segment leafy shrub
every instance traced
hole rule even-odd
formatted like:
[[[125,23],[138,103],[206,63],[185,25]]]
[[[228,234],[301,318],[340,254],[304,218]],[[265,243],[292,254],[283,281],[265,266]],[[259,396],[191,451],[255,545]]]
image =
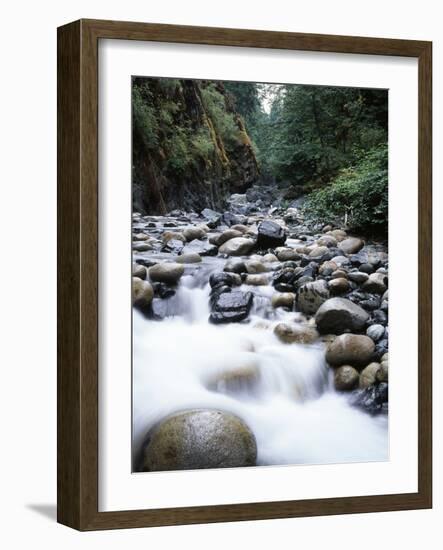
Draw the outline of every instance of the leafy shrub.
[[[354,166],[342,170],[336,178],[325,187],[308,195],[304,208],[305,215],[309,218],[318,218],[323,221],[345,221],[349,227],[362,230],[371,230],[386,228],[388,219],[388,156],[387,145],[380,145],[366,154]]]
[[[158,145],[158,138],[159,126],[155,112],[155,108],[152,102],[152,96],[148,86],[133,86],[132,93],[133,119],[134,129],[147,149],[155,149]]]
[[[207,162],[214,153],[214,144],[211,138],[209,131],[206,127],[202,127],[195,136],[192,140],[192,147],[194,152],[197,157],[201,158]]]
[[[167,152],[166,170],[171,174],[184,175],[192,160],[188,145],[189,141],[189,137],[184,128],[177,127],[175,131],[166,141],[165,147]]]

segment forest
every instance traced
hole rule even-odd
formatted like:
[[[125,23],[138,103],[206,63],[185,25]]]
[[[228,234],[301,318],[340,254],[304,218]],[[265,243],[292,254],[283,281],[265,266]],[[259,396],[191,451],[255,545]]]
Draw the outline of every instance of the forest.
[[[288,207],[296,199],[303,197],[303,209],[307,216],[329,222],[340,221],[360,232],[382,232],[387,230],[388,200],[388,106],[386,90],[299,85],[278,85],[243,82],[230,82],[135,78],[133,84],[133,138],[134,154],[133,181],[135,209],[147,213],[164,213],[180,206],[194,211],[206,207],[222,209],[228,196],[232,193],[245,191],[254,184],[273,191],[277,206]]]

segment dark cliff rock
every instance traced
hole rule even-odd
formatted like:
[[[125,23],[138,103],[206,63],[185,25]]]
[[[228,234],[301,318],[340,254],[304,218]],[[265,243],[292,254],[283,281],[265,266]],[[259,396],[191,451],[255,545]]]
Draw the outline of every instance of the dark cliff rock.
[[[132,173],[134,210],[149,214],[162,214],[177,208],[199,211],[206,207],[217,209],[222,208],[228,195],[237,192],[243,192],[258,179],[258,166],[251,142],[241,118],[235,111],[222,83],[189,80],[134,78],[132,83],[133,115],[133,166]]]

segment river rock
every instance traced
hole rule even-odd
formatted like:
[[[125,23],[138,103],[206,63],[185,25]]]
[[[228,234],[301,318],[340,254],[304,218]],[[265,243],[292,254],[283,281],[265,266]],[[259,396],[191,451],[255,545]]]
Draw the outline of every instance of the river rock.
[[[234,322],[242,321],[247,318],[251,309],[253,302],[253,295],[251,292],[235,291],[230,292],[225,292],[216,296],[213,305],[213,311],[210,316],[209,321],[215,324]]]
[[[283,246],[286,240],[286,234],[284,228],[277,223],[273,221],[269,220],[265,220],[259,224],[258,231],[257,246],[262,249],[275,248],[281,246]]]
[[[162,235],[162,242],[165,244],[171,240],[178,240],[185,244],[186,240],[186,239],[183,233],[171,231],[165,231]]]
[[[334,377],[334,382],[335,388],[339,391],[349,391],[354,389],[358,386],[359,382],[359,374],[356,369],[349,365],[343,365],[335,370]]]
[[[292,323],[286,322],[277,324],[274,329],[274,332],[281,341],[285,343],[290,343],[309,344],[318,339],[319,335],[315,328],[304,325],[300,323]]]
[[[336,338],[328,347],[326,353],[326,360],[331,366],[350,365],[360,367],[368,365],[375,348],[374,342],[367,335],[343,334]]]
[[[137,234],[133,234],[132,239],[135,241],[146,241],[150,240],[150,236],[143,233],[139,233]]]
[[[239,274],[247,272],[246,271],[246,266],[244,261],[240,260],[228,260],[224,266],[224,271],[226,272],[230,272]]]
[[[364,389],[376,383],[376,377],[377,373],[380,368],[380,363],[374,362],[368,365],[361,371],[360,376],[359,385],[360,389]]]
[[[338,267],[349,265],[349,260],[346,256],[340,255],[339,256],[335,256],[330,260],[335,263],[336,263]]]
[[[209,278],[209,283],[212,289],[219,287],[222,285],[226,285],[230,287],[234,285],[241,284],[241,279],[237,274],[230,273],[224,272],[220,272],[218,273],[212,273]],[[240,280],[240,282],[238,282],[237,276]]]
[[[326,233],[332,235],[338,242],[342,241],[347,238],[347,232],[341,229],[336,229],[328,232]]]
[[[358,392],[352,402],[353,405],[363,409],[371,414],[375,414],[387,411],[388,393],[388,384],[383,382],[378,384],[370,386]]]
[[[217,246],[212,244],[207,241],[203,241],[198,239],[194,239],[194,240],[188,243],[183,249],[181,253],[184,254],[196,253],[203,257],[206,256],[216,256],[218,252]]]
[[[331,235],[325,235],[316,241],[318,246],[335,247],[337,246],[337,241],[335,237]]]
[[[378,370],[376,374],[376,380],[379,382],[386,382],[386,384],[389,380],[389,376],[388,372],[389,370],[388,361],[383,361],[380,363],[380,367]]]
[[[222,217],[222,214],[208,208],[204,208],[206,209],[202,210],[201,215],[205,220],[206,224],[211,228],[213,228],[217,226],[220,222]]]
[[[328,286],[329,290],[332,295],[337,295],[346,293],[349,289],[349,281],[345,278],[334,278],[329,281]]]
[[[327,287],[327,283],[323,280],[316,280],[318,281],[309,282],[304,284],[298,289],[297,296],[297,306],[300,311],[307,314],[314,314],[319,308],[329,297],[329,291]]]
[[[140,279],[146,279],[147,274],[147,270],[144,266],[137,263],[133,263],[132,273],[133,277],[136,277]]]
[[[151,471],[185,470],[215,468],[255,466],[257,457],[257,447],[255,437],[245,422],[235,415],[223,411],[198,409],[177,413],[167,418],[151,429],[147,436],[142,455],[142,471]]]
[[[218,237],[216,242],[213,243],[217,245],[218,246],[220,246],[231,239],[238,238],[243,236],[243,233],[239,231],[232,228],[231,228],[222,232]]]
[[[185,253],[175,259],[176,262],[182,264],[191,264],[203,262],[201,257],[198,253],[194,252],[188,252],[190,253]]]
[[[152,285],[147,281],[141,279],[137,277],[133,277],[132,282],[132,291],[133,305],[145,312],[149,307],[153,299],[154,291]]]
[[[183,231],[183,234],[186,240],[189,242],[193,241],[195,239],[202,239],[206,234],[205,230],[203,228],[195,226],[188,226],[190,227],[186,227]]]
[[[175,254],[181,254],[184,248],[184,242],[178,239],[170,239],[163,245],[162,250],[164,252]]]
[[[219,249],[219,253],[224,254],[231,256],[240,256],[249,254],[252,250],[254,246],[254,241],[250,239],[243,237],[238,237],[229,240],[224,243]]]
[[[292,248],[280,247],[276,249],[277,259],[283,262],[286,261],[295,261],[300,260],[301,257],[299,253],[297,253],[295,249]]]
[[[330,276],[333,272],[337,270],[337,266],[338,267],[336,263],[331,261],[325,261],[320,265],[319,270],[320,275],[324,276],[325,277]]]
[[[387,289],[388,278],[386,274],[376,272],[369,275],[368,279],[362,286],[362,290],[368,292],[380,294],[384,294]]]
[[[359,284],[365,283],[368,279],[369,277],[367,273],[356,271],[358,272],[352,272],[348,273],[348,277],[350,280]]]
[[[331,333],[340,334],[347,330],[358,332],[364,328],[369,318],[368,313],[359,306],[347,299],[335,297],[324,302],[317,311],[315,319],[319,332],[323,334]]]
[[[273,253],[268,253],[263,256],[262,261],[266,263],[272,263],[277,262],[279,261],[276,255],[272,254]]]
[[[276,293],[272,296],[271,303],[274,308],[280,307],[284,307],[288,308],[292,310],[294,304],[295,298],[295,294],[288,292],[286,293]]]
[[[309,254],[310,259],[311,258],[321,258],[330,252],[327,246],[317,246],[311,250]]]
[[[354,254],[361,250],[364,246],[364,242],[361,239],[353,237],[349,237],[339,242],[338,247],[340,250],[346,254]]]
[[[152,281],[157,282],[163,282],[171,285],[176,284],[183,274],[184,272],[184,266],[181,264],[173,262],[164,262],[164,263],[153,265],[149,270],[149,276]]]
[[[347,272],[343,269],[337,269],[331,274],[331,278],[333,279],[340,278],[347,278]]]
[[[242,234],[247,233],[245,232],[249,229],[248,228],[246,225],[242,224],[238,223],[240,224],[235,224],[231,226],[231,229],[239,232]]]
[[[385,328],[383,325],[379,324],[376,324],[369,326],[366,332],[367,336],[369,336],[374,342],[378,342],[384,336],[385,332]]]
[[[153,246],[149,243],[145,241],[138,241],[133,243],[132,248],[134,251],[139,252],[143,252],[148,251],[153,249]]]
[[[374,268],[371,264],[367,263],[364,263],[359,266],[359,271],[362,272],[369,274],[373,273],[374,272]]]
[[[264,286],[268,284],[269,280],[268,276],[265,274],[248,274],[245,279],[244,283],[248,285],[259,286]]]
[[[247,273],[264,273],[269,270],[268,269],[268,265],[267,267],[262,261],[258,260],[248,260],[245,264]]]

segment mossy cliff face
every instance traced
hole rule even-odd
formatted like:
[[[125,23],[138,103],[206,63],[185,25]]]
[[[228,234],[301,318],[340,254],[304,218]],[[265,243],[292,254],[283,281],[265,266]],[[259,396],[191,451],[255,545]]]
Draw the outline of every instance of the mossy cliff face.
[[[252,144],[241,117],[235,110],[229,97],[221,83],[189,80],[134,78],[132,85],[133,117],[133,201],[135,210],[149,214],[165,213],[176,208],[199,211],[205,207],[222,208],[228,195],[244,191],[258,179],[258,167]]]

